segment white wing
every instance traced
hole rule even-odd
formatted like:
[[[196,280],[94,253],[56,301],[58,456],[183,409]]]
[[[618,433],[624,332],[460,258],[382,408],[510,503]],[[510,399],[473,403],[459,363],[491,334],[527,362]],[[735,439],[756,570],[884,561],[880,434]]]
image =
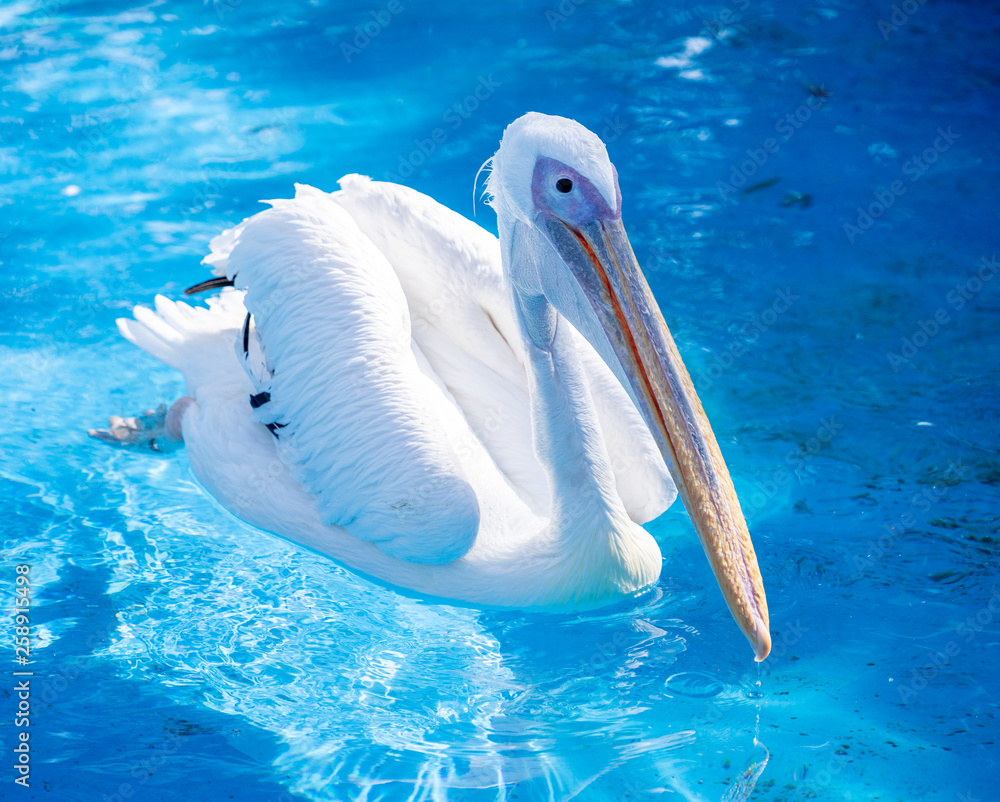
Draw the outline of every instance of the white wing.
[[[253,414],[261,422],[276,425],[279,455],[305,490],[314,495],[323,523],[342,526],[362,539],[375,541],[389,555],[416,562],[450,562],[468,551],[480,527],[477,494],[467,480],[456,449],[466,429],[460,413],[422,369],[411,344],[408,304],[393,270],[379,250],[359,230],[351,215],[325,194],[312,191],[290,201],[274,201],[273,208],[251,218],[235,240],[225,268],[238,287],[246,289],[245,305],[253,317],[266,369],[256,388],[259,406]]]

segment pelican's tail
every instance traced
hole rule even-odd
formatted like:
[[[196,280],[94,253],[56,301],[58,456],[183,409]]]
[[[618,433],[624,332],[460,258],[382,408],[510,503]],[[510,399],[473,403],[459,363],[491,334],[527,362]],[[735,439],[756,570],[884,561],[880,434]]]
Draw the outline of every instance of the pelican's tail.
[[[225,376],[242,373],[238,361],[234,358],[233,345],[246,317],[242,291],[226,290],[208,300],[208,307],[193,307],[183,302],[176,302],[158,294],[155,298],[154,309],[138,306],[133,309],[133,318],[119,318],[117,322],[121,334],[128,340],[156,358],[184,374],[189,394],[195,395],[200,387],[217,382]]]

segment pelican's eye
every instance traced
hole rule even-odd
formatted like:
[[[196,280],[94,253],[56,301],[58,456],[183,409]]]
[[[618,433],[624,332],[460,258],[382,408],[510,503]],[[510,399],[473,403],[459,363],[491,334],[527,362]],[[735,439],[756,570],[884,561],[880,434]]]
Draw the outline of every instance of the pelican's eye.
[[[560,178],[556,183],[556,187],[559,192],[564,193],[569,193],[573,187],[573,183],[570,179],[566,178]]]

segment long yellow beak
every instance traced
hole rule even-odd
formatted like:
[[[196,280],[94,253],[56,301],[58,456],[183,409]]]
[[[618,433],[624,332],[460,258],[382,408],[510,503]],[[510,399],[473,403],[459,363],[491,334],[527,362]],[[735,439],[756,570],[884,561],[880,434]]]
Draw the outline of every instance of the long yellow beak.
[[[705,551],[730,611],[753,647],[758,663],[768,656],[771,646],[767,603],[755,552],[729,472],[701,403],[653,295],[641,271],[620,219],[596,221],[577,227],[550,216],[543,221],[552,242],[588,296],[599,321],[629,381],[640,410],[658,444]]]

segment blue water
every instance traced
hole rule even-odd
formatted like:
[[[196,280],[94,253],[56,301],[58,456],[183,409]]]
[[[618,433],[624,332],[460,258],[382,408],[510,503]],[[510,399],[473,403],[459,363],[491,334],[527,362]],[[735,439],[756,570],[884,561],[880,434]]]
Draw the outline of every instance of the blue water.
[[[454,3],[198,0],[152,3],[3,0],[0,12],[0,513],[4,526],[0,597],[13,610],[16,564],[31,565],[31,788],[14,785],[14,619],[2,639],[0,798],[58,800],[654,800],[990,800],[1000,778],[1000,592],[997,525],[1000,279],[989,265],[999,248],[1000,13],[989,4],[731,0],[727,3],[573,2]],[[768,590],[775,649],[760,669],[728,615],[684,512],[678,505],[651,526],[668,554],[660,584],[633,601],[588,614],[540,615],[449,606],[407,598],[232,518],[195,483],[185,455],[120,453],[87,441],[85,429],[182,394],[180,378],[117,337],[115,317],[202,279],[208,238],[303,182],[329,189],[348,171],[401,180],[472,216],[473,178],[508,122],[530,109],[574,117],[604,136],[619,172],[631,239],[702,395],[745,506]],[[479,205],[477,220],[493,227],[493,212]]]

